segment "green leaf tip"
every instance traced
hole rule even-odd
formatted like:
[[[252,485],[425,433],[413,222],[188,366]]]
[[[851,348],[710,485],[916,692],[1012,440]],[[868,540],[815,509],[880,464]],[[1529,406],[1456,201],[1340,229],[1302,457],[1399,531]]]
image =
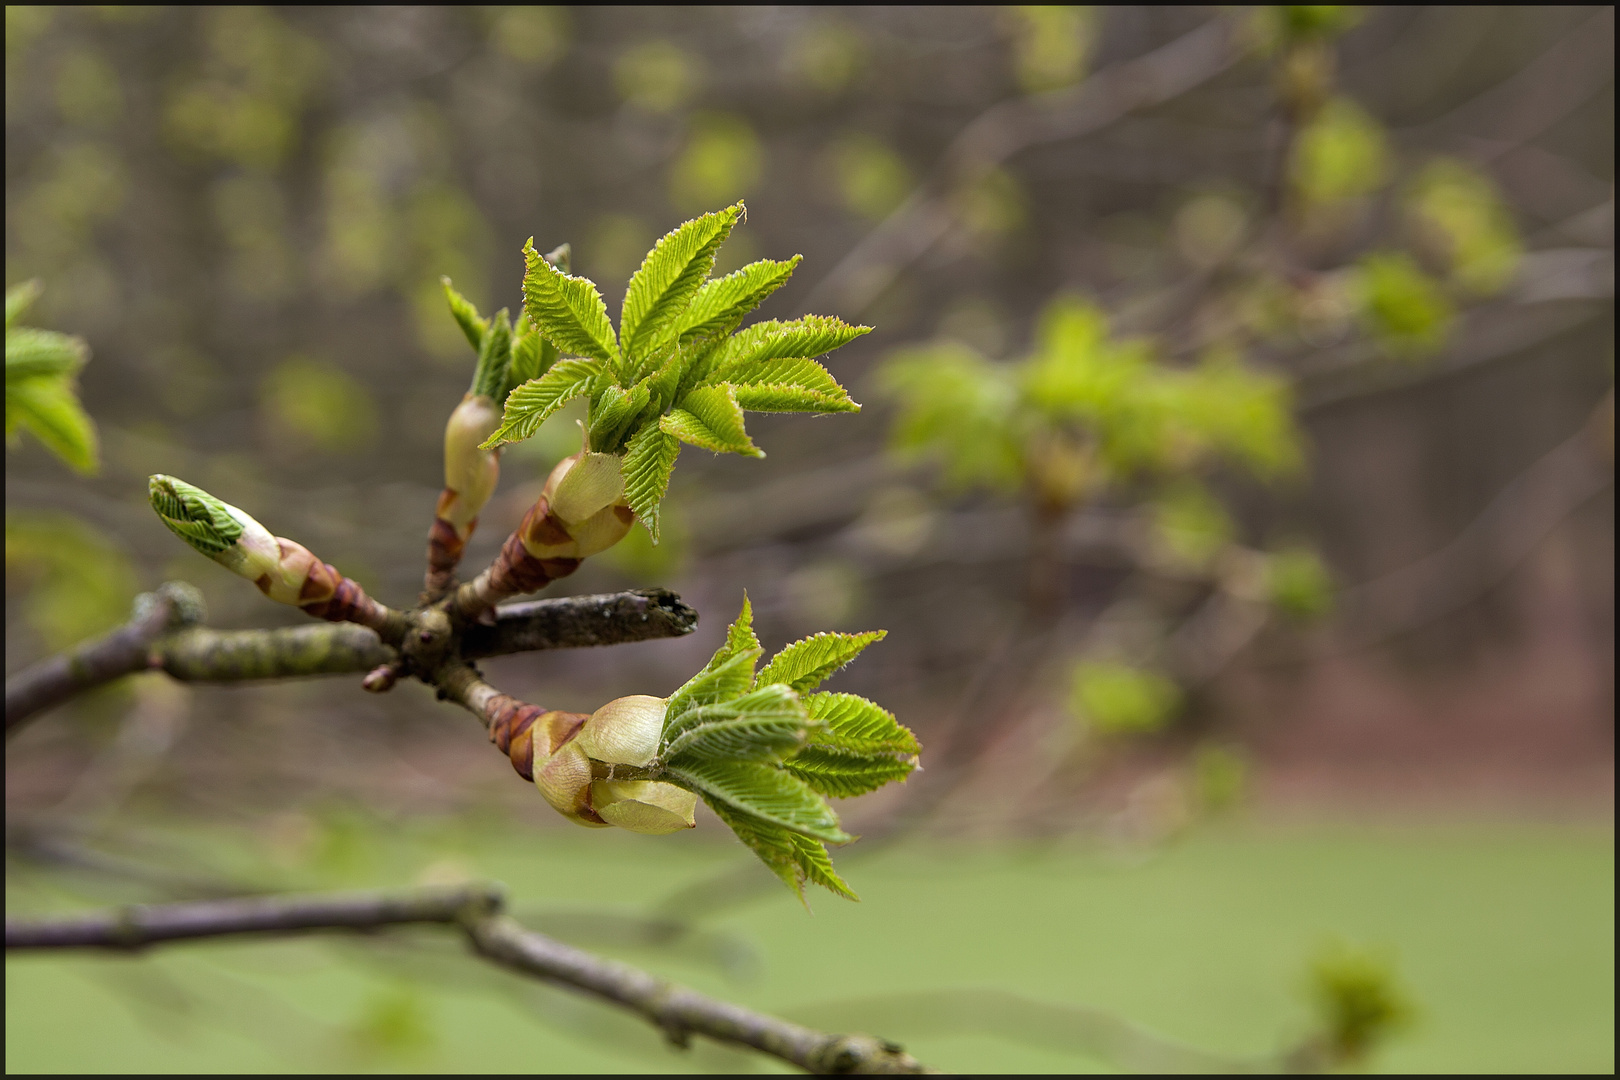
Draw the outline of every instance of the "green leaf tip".
[[[80,474],[91,475],[100,469],[96,428],[78,399],[75,377],[90,356],[87,344],[79,337],[15,324],[41,291],[38,281],[29,281],[7,289],[6,306],[6,436],[9,445],[20,430],[27,430],[55,455]]]
[[[805,693],[886,633],[817,634],[784,647],[755,678],[754,670],[762,651],[753,627],[753,608],[745,593],[741,611],[706,667],[668,699],[658,757],[672,781],[697,793],[748,847],[803,900],[805,883],[816,883],[849,900],[859,899],[833,868],[825,846],[855,839],[843,831],[828,798],[857,796],[906,777],[917,768],[918,746],[914,736],[878,705],[852,694]]]
[[[531,237],[525,245],[524,309],[511,335],[507,406],[500,429],[482,445],[486,449],[532,437],[546,419],[571,398],[589,398],[588,448],[623,456],[626,500],[655,543],[659,540],[659,511],[682,442],[718,453],[765,456],[745,431],[744,411],[832,413],[861,409],[815,358],[872,329],[814,315],[737,330],[743,319],[790,278],[803,257],[759,260],[719,279],[710,279],[718,249],[748,212],[742,201],[677,225],[654,244],[628,283],[616,331],[594,282],[570,274],[568,245],[540,257]]]
[[[594,283],[582,277],[575,277],[555,267],[538,253],[530,237],[523,250],[527,267],[523,282],[525,312],[538,331],[561,350],[617,367],[620,360],[620,344],[608,318],[604,302]]]
[[[149,500],[154,510],[169,529],[201,553],[213,557],[232,547],[243,533],[244,527],[225,503],[201,489],[168,475],[156,474],[148,479]]]

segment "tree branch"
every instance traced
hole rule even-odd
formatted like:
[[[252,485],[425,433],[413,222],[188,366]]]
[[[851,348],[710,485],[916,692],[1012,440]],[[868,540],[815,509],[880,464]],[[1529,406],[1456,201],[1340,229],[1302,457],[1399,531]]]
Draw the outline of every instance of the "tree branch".
[[[384,644],[375,631],[350,622],[271,629],[220,630],[194,625],[203,618],[200,600],[190,586],[170,582],[154,594],[143,594],[128,625],[31,667],[6,681],[7,734],[38,714],[83,692],[132,673],[159,668],[180,681],[222,682],[360,673],[401,662],[399,650]],[[694,630],[698,613],[669,590],[652,589],[531,601],[496,609],[494,626],[472,625],[462,639],[462,657],[473,659],[531,651],[613,644],[681,636]]]
[[[471,659],[548,649],[596,646],[681,636],[694,631],[699,614],[668,589],[646,589],[618,593],[544,599],[513,604],[497,609],[495,626],[472,625],[462,637],[462,656]]]
[[[110,681],[148,668],[150,644],[169,630],[202,620],[203,612],[200,596],[191,585],[167,583],[154,593],[141,594],[136,600],[130,621],[105,635],[44,660],[7,679],[5,694],[7,733],[36,714]]]
[[[943,153],[941,171],[950,185],[973,182],[1017,152],[1036,145],[1079,137],[1101,129],[1134,111],[1164,103],[1219,75],[1242,57],[1226,18],[1219,17],[1143,56],[1101,70],[1074,88],[998,103],[967,124]],[[830,304],[850,316],[863,309],[891,283],[905,266],[916,260],[946,234],[957,219],[948,194],[931,194],[924,184],[872,230],[814,288],[804,304],[811,309]]]
[[[662,1029],[676,1046],[684,1046],[692,1033],[755,1049],[813,1073],[920,1073],[929,1071],[891,1042],[867,1036],[829,1033],[812,1029],[709,997],[624,964],[599,958],[527,929],[504,914],[501,892],[492,885],[472,885],[453,889],[429,888],[394,894],[365,893],[253,898],[142,906],[54,919],[6,919],[6,949],[31,950],[82,948],[133,950],[167,942],[259,935],[283,935],[326,930],[366,931],[411,924],[459,925],[475,953],[510,970],[562,984],[630,1010]]]

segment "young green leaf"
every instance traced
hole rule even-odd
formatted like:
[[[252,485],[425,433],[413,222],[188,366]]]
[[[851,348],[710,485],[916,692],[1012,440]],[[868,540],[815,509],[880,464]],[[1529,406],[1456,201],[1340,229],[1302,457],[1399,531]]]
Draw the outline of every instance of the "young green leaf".
[[[803,886],[809,880],[851,900],[860,899],[836,873],[821,841],[796,833],[737,809],[720,800],[704,795],[704,801],[724,824],[804,901]]]
[[[5,303],[5,326],[9,330],[15,321],[37,298],[42,291],[41,283],[36,279],[20,283],[7,289]]]
[[[29,431],[48,449],[75,470],[86,475],[96,472],[99,464],[97,436],[94,425],[79,403],[69,376],[8,379],[5,386],[6,430],[9,439],[19,427]]]
[[[149,478],[149,501],[165,526],[200,552],[211,557],[216,556],[235,545],[246,528],[222,501],[203,490],[171,476],[158,474]]]
[[[722,651],[700,672],[675,692],[668,700],[662,743],[666,747],[690,726],[688,716],[702,707],[738,697],[750,691],[754,684],[754,667],[762,650],[751,649],[732,654]]]
[[[809,315],[787,322],[773,320],[756,324],[740,331],[727,341],[723,357],[717,361],[709,375],[709,382],[729,381],[733,370],[745,372],[766,361],[785,358],[813,358],[834,350],[871,331],[871,327],[849,325],[834,317]]]
[[[824,845],[821,841],[796,833],[788,833],[788,838],[795,850],[795,864],[800,874],[805,878],[851,901],[859,901],[859,897],[835,871]]]
[[[883,630],[856,634],[830,632],[817,634],[790,644],[782,649],[758,675],[761,684],[783,683],[802,693],[813,689],[833,673],[853,660],[869,645],[884,638],[887,632]]]
[[[515,329],[511,349],[512,358],[508,373],[508,391],[533,379],[540,377],[549,366],[542,361],[543,351],[549,351],[549,359],[553,364],[557,355],[556,348],[542,338],[527,322],[526,318],[520,317],[519,324]]]
[[[852,797],[875,790],[891,782],[905,779],[916,767],[915,758],[890,755],[862,755],[850,754],[810,745],[783,763],[783,767],[819,793],[840,798]]]
[[[803,884],[806,877],[799,863],[799,850],[794,841],[797,834],[773,822],[764,820],[740,810],[724,801],[699,791],[704,801],[722,822],[747,846],[759,857],[764,864],[803,900]]]
[[[594,382],[603,372],[602,364],[593,360],[570,358],[557,363],[541,377],[523,384],[510,392],[505,403],[502,425],[480,448],[488,449],[509,442],[521,441],[532,436],[549,416],[569,401],[588,392]]]
[[[620,323],[621,344],[627,358],[641,360],[651,344],[684,312],[713,268],[715,253],[743,212],[743,204],[738,204],[684,223],[659,240],[632,277],[623,302]]]
[[[854,694],[823,692],[804,696],[803,700],[810,718],[823,722],[812,732],[811,745],[856,754],[917,754],[920,748],[912,732],[898,723],[892,713]]]
[[[88,359],[88,349],[81,339],[57,332],[25,327],[7,329],[5,345],[5,368],[7,381],[40,377],[74,375]]]
[[[662,430],[690,444],[717,452],[728,452],[757,457],[765,456],[752,442],[745,431],[743,413],[732,388],[725,385],[698,387],[681,400],[679,406],[663,416],[659,422]]]
[[[503,308],[488,321],[488,327],[484,333],[471,389],[474,394],[488,397],[502,405],[511,388],[510,371],[512,359],[512,331],[508,310]]]
[[[489,319],[480,317],[474,305],[453,288],[451,279],[447,276],[441,276],[440,280],[452,314],[474,351],[482,351],[483,339],[490,326]]]
[[[667,490],[669,479],[679,452],[680,441],[653,424],[647,424],[631,440],[626,451],[622,468],[625,485],[625,500],[648,530],[655,544],[659,538],[659,505]]]
[[[725,381],[734,387],[739,404],[745,409],[756,411],[795,412],[826,412],[859,411],[860,406],[852,401],[844,390],[818,362],[806,358],[786,358],[730,367]]]
[[[798,695],[781,683],[762,687],[739,698],[690,710],[682,717],[683,731],[666,745],[663,755],[674,767],[690,761],[733,759],[775,761],[804,745],[809,720]]]
[[[846,398],[831,398],[790,385],[776,384],[770,385],[737,387],[735,395],[740,407],[748,411],[771,413],[831,413],[859,411],[860,406]]]
[[[571,276],[555,268],[534,249],[532,237],[524,247],[527,268],[523,283],[525,311],[540,333],[559,348],[617,368],[621,360],[618,342],[607,316],[605,305],[594,284],[587,279]]]
[[[588,432],[589,445],[595,452],[616,453],[622,448],[623,439],[637,418],[647,408],[651,394],[646,384],[639,384],[627,391],[611,386],[604,388],[592,403]]]
[[[832,843],[843,843],[853,839],[839,828],[837,818],[825,800],[797,778],[770,764],[748,761],[683,761],[679,767],[670,766],[665,769],[668,775],[702,794],[721,800],[736,808],[799,833]]]
[[[803,256],[796,255],[786,262],[766,259],[752,263],[729,275],[703,284],[676,323],[675,331],[680,341],[721,337],[735,329],[743,319],[789,279]]]

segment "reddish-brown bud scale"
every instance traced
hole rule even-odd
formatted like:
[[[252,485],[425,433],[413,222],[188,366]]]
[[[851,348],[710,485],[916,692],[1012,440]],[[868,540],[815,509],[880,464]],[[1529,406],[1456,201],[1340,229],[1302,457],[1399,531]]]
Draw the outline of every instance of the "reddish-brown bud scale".
[[[367,595],[359,584],[344,576],[329,564],[324,564],[324,570],[336,580],[336,586],[326,598],[298,604],[307,614],[333,622],[352,622],[378,630],[387,624],[387,609]]]
[[[529,553],[523,542],[524,533],[530,530],[536,511],[545,512],[544,502],[532,506],[521,527],[509,537],[488,573],[487,590],[484,597],[490,605],[509,596],[540,590],[552,581],[569,575],[577,569],[580,560],[575,558],[557,558],[539,559]],[[543,530],[549,529],[549,523],[541,522],[536,526]]]
[[[445,497],[455,495],[447,487],[440,499],[441,509],[430,528],[427,557],[428,568],[424,588],[430,599],[442,596],[450,587],[467,542],[476,527],[477,519],[469,523],[464,534],[442,515]]]

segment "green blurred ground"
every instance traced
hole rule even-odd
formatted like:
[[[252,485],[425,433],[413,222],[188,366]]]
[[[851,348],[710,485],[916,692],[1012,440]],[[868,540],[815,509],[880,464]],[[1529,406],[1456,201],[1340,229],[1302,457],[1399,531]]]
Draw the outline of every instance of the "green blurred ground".
[[[811,917],[784,891],[712,920],[711,928],[753,943],[763,964],[751,980],[687,952],[604,948],[688,984],[786,1015],[846,998],[954,987],[995,988],[1046,1001],[1102,1007],[1190,1045],[1236,1054],[1263,1054],[1304,1030],[1309,1016],[1302,990],[1306,961],[1332,938],[1391,949],[1421,1018],[1371,1063],[1375,1071],[1614,1071],[1613,829],[1576,825],[1268,826],[1233,824],[1204,830],[1148,857],[1069,846],[914,847],[841,860],[864,903],[817,897]],[[141,959],[26,957],[7,961],[7,1071],[667,1071],[765,1069],[759,1059],[704,1048],[685,1054],[668,1050],[645,1027],[568,994],[488,973],[431,931],[404,950],[347,941],[174,947]],[[729,865],[736,851],[697,834],[657,840],[619,833],[547,832],[480,844],[460,827],[396,832],[380,850],[333,864],[320,877],[329,884],[386,884],[409,880],[433,862],[506,881],[515,899],[557,919],[559,907],[636,911],[672,887]],[[1104,1067],[1069,1053],[978,1032],[942,1030],[915,1016],[882,1031],[945,1071],[1080,1071]],[[65,902],[24,884],[7,905],[15,913]]]

